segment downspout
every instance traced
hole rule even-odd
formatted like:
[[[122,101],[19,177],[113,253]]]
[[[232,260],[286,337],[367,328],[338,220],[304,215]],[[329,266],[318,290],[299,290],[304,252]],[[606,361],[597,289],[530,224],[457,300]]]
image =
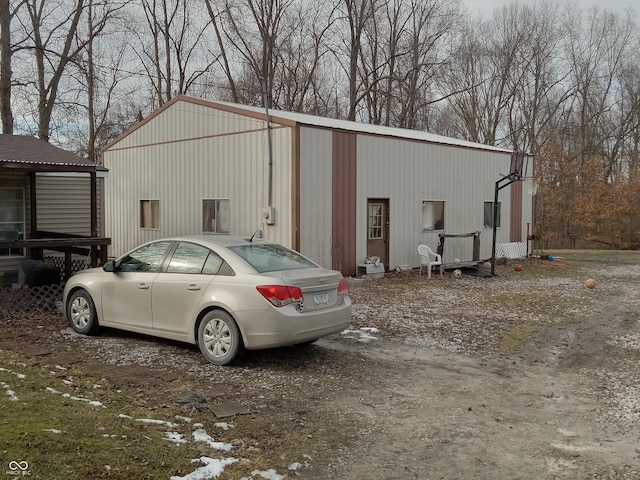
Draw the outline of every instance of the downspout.
[[[263,94],[263,101],[265,110],[267,126],[268,148],[268,156],[269,160],[268,165],[268,194],[267,207],[272,207],[273,173],[273,163],[272,146],[271,125],[269,113],[269,108],[267,96],[266,84],[263,78],[262,80]]]

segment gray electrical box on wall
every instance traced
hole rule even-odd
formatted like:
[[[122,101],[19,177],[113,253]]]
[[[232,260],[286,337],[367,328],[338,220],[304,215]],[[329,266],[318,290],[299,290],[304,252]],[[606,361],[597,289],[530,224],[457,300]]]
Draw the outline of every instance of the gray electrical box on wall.
[[[275,211],[274,207],[270,206],[266,207],[263,207],[263,210],[262,214],[264,222],[269,225],[273,225],[275,222]]]

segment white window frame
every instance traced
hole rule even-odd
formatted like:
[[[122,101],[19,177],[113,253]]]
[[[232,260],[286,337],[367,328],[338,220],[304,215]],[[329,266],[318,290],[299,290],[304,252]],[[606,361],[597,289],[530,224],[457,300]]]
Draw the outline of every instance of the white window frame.
[[[483,205],[483,221],[485,229],[493,229],[493,215],[494,201],[485,201]],[[498,212],[496,221],[497,225],[496,229],[501,227],[501,222],[502,208],[501,202],[497,202],[498,208]],[[488,222],[486,214],[487,205],[490,205],[491,213]]]
[[[422,232],[431,231],[443,231],[445,228],[445,201],[441,200],[422,200]],[[441,203],[441,216],[439,219],[437,212],[439,207]],[[431,208],[424,208],[428,206]]]
[[[140,229],[149,230],[160,230],[160,199],[139,199],[139,221]],[[149,227],[145,222],[146,217],[145,210],[145,205],[148,203],[151,209],[150,214],[151,225]],[[154,209],[154,204],[155,206],[155,212]]]
[[[26,232],[26,218],[25,191],[24,187],[10,187],[0,186],[0,190],[17,190],[21,192],[22,212],[22,221],[3,221],[0,217],[0,229],[3,229],[3,226],[7,225],[14,226],[17,224],[21,223],[22,225],[21,231],[18,231],[18,239],[24,239]],[[0,258],[7,258],[24,257],[24,249],[9,249],[9,255],[0,254]]]
[[[231,225],[230,198],[204,198],[202,201],[202,233],[225,234],[229,234]],[[206,202],[213,202],[213,207],[206,208]],[[208,213],[213,214],[208,216]]]

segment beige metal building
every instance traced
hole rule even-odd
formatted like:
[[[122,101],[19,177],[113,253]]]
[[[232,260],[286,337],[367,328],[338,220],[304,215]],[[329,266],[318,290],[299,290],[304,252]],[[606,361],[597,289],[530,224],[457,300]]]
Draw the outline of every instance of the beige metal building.
[[[491,212],[496,181],[509,173],[512,151],[414,131],[292,113],[258,108],[178,96],[115,140],[104,149],[104,166],[111,172],[105,182],[106,233],[112,240],[110,255],[118,256],[141,243],[162,237],[185,234],[220,233],[248,236],[259,230],[262,236],[298,250],[318,262],[352,276],[367,256],[377,255],[388,269],[397,266],[419,266],[418,244],[425,243],[435,251],[441,234],[480,232],[480,257],[491,258],[492,224]],[[498,243],[525,241],[533,210],[532,199],[517,182],[499,193]],[[472,239],[446,239],[444,262],[472,259]]]

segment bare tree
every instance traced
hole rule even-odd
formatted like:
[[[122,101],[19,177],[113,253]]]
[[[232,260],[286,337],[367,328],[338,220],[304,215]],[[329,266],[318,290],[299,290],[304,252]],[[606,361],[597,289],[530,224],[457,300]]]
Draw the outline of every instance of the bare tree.
[[[342,0],[341,3],[345,10],[344,17],[348,27],[348,33],[345,40],[346,45],[346,57],[343,68],[347,76],[348,94],[347,120],[355,120],[359,102],[361,97],[359,77],[359,59],[361,55],[363,38],[366,26],[373,21],[378,5],[378,0]]]
[[[464,137],[469,140],[492,145],[507,143],[509,139],[504,127],[506,122],[506,115],[526,72],[532,60],[521,53],[531,41],[532,32],[527,22],[523,23],[528,18],[520,16],[521,8],[518,4],[512,4],[497,10],[492,20],[487,22],[480,20],[475,24],[469,24],[461,36],[455,58],[444,78],[443,88],[447,91],[454,92],[457,85],[464,85],[464,90],[461,94],[450,97],[449,101],[460,117],[465,127]]]
[[[12,66],[13,50],[11,39],[11,20],[18,12],[25,2],[25,0],[18,2],[11,8],[10,0],[0,0],[0,115],[2,126],[2,132],[6,134],[13,134],[14,126],[14,120],[11,102],[12,98],[11,93],[13,78]]]
[[[298,27],[295,23],[284,21],[293,5],[293,0],[239,0],[231,1],[227,0],[225,4],[223,28],[226,40],[243,60],[243,64],[237,73],[235,85],[242,84],[243,93],[238,90],[238,100],[251,104],[262,104],[262,90],[266,91],[268,104],[273,105],[274,99],[274,82],[280,49]]]
[[[286,14],[286,22],[299,26],[283,39],[277,53],[277,62],[275,66],[273,94],[274,104],[279,109],[318,114],[327,112],[316,103],[319,96],[331,97],[331,83],[326,81],[325,73],[322,69],[322,62],[329,52],[325,40],[334,20],[335,9],[321,5],[312,6],[299,4],[293,7]]]
[[[208,42],[207,34],[210,21],[207,16],[197,13],[195,4],[186,0],[140,0],[147,30],[140,30],[136,24],[132,32],[139,42],[133,47],[151,82],[155,107],[160,106],[177,94],[186,94],[210,69],[217,59],[205,60],[201,52],[207,51],[201,47]]]
[[[87,45],[89,38],[79,38],[77,35],[79,23],[86,6],[85,0],[78,0],[72,5],[67,2],[53,2],[49,0],[28,0],[26,4],[29,18],[29,25],[25,27],[32,42],[32,49],[36,66],[36,87],[38,94],[37,120],[38,128],[38,136],[45,141],[49,141],[52,117],[58,98],[61,81],[67,67]],[[93,35],[98,35],[105,25],[104,21],[94,27]]]

